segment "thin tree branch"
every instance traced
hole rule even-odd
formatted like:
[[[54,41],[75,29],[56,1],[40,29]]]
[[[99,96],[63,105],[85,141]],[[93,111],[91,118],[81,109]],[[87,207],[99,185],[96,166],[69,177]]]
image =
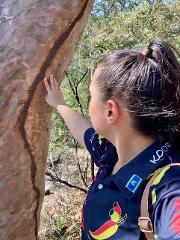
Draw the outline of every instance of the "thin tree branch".
[[[85,73],[83,75],[81,79],[79,80],[77,85],[79,85],[82,80],[84,79],[87,74],[89,70],[88,68],[87,68]]]
[[[85,187],[89,187],[88,186],[83,175],[82,170],[80,165],[78,156],[77,151],[77,146],[78,146],[76,141],[75,150],[77,162],[77,165],[80,173],[81,179],[85,186]]]
[[[48,171],[46,171],[46,175],[51,177],[53,181],[62,183],[63,184],[71,188],[74,188],[82,191],[86,193],[87,193],[87,190],[82,188],[75,185],[73,185],[69,183],[68,182],[63,180],[59,178],[54,176],[53,174]]]

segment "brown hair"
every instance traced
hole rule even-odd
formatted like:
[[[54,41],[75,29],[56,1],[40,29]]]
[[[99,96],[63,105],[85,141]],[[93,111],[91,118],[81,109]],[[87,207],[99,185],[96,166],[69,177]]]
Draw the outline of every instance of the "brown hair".
[[[180,151],[180,69],[180,65],[175,54],[179,55],[174,47],[160,39],[155,39],[150,42],[148,47],[143,50],[126,49],[117,51],[105,56],[98,65],[101,69],[97,79],[96,79],[103,93],[103,101],[112,98],[120,101],[124,103],[134,121],[134,126],[140,131],[147,135],[156,136],[166,138],[169,140],[176,151]]]

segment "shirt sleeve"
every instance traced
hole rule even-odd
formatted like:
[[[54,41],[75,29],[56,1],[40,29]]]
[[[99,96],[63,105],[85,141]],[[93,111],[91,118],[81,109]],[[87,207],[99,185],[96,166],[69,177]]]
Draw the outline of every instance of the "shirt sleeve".
[[[95,128],[89,128],[85,131],[84,136],[84,140],[86,147],[95,163],[97,167],[100,167],[103,163],[107,163],[107,159],[108,161],[111,159],[116,159],[116,150],[114,146],[106,139],[101,137],[94,129]]]
[[[161,189],[161,192],[163,192],[163,197],[158,201],[157,199],[157,203],[153,213],[154,217],[153,216],[154,227],[155,239],[160,240],[180,240],[180,181],[175,181],[177,182],[171,182],[171,183],[167,185],[165,189]]]

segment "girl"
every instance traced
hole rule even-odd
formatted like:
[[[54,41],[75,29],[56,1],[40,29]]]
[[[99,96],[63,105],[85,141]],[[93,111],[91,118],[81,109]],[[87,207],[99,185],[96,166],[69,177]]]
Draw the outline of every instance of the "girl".
[[[91,80],[90,89],[91,99],[89,109],[91,123],[66,105],[57,83],[52,75],[49,82],[45,77],[44,81],[47,91],[46,101],[60,113],[73,135],[81,145],[87,148],[99,169],[98,173],[89,190],[83,207],[82,240],[97,239],[115,240],[119,239],[128,240],[146,239],[144,234],[140,230],[138,224],[138,218],[140,214],[140,205],[143,191],[147,183],[147,179],[152,175],[155,170],[172,162],[180,162],[180,81],[180,66],[174,48],[159,38],[150,42],[149,46],[142,51],[138,50],[120,50],[104,57],[97,67]],[[153,225],[155,239],[162,240],[180,240],[180,169],[177,165],[163,170],[153,182],[149,195],[149,212]],[[99,135],[104,136],[101,140]]]

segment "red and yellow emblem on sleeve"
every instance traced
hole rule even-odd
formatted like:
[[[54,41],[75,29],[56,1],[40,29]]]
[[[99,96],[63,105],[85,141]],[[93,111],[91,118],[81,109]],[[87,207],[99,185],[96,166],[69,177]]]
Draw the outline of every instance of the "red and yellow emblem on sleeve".
[[[113,204],[113,208],[109,211],[110,220],[108,221],[100,227],[95,231],[89,231],[90,235],[95,239],[99,240],[103,240],[108,238],[114,235],[117,231],[120,225],[126,220],[127,216],[127,214],[126,213],[123,217],[121,208],[117,202]]]

